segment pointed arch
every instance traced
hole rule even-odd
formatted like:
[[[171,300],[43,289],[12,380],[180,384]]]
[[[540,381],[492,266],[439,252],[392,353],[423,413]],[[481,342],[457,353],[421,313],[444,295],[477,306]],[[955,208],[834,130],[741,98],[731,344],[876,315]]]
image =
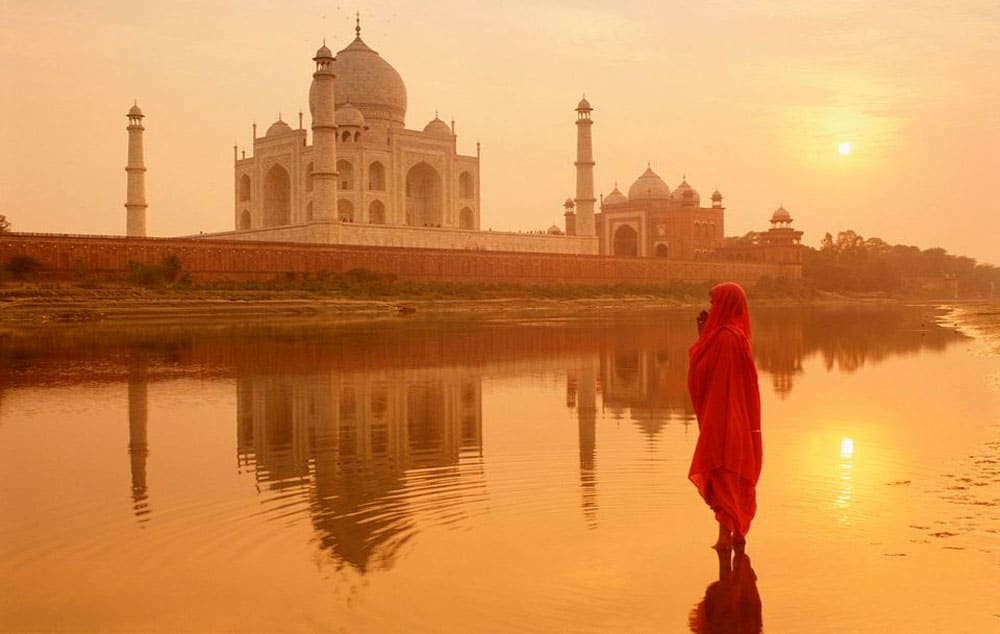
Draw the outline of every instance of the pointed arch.
[[[374,200],[369,207],[369,224],[385,224],[385,205],[379,200]]]
[[[633,257],[638,256],[638,235],[634,228],[628,225],[621,225],[614,231],[613,246],[613,255],[620,257]]]
[[[669,255],[669,251],[668,246],[664,243],[658,243],[655,249],[655,256],[661,258],[667,258]]]
[[[306,168],[306,175],[305,192],[313,192],[313,176],[314,166],[313,162],[309,162]]]
[[[338,160],[337,165],[337,170],[339,175],[340,187],[341,190],[353,190],[354,179],[353,166],[351,162],[344,160]]]
[[[251,216],[249,211],[245,209],[240,213],[239,226],[239,230],[247,230],[251,228]]]
[[[459,180],[459,197],[465,199],[473,199],[475,194],[474,189],[474,180],[471,174],[464,170],[460,175]]]
[[[475,229],[475,220],[473,210],[469,207],[465,207],[460,211],[459,218],[459,228],[464,229]]]
[[[309,221],[313,220],[314,216],[313,205],[313,201],[308,201],[306,208],[306,220]]]
[[[369,189],[372,191],[386,191],[386,171],[384,165],[378,161],[374,161],[369,166]]]
[[[265,176],[263,196],[263,227],[270,227],[290,224],[291,215],[290,202],[290,180],[288,172],[281,165],[273,165]]]
[[[354,222],[354,205],[350,200],[344,199],[338,199],[337,211],[339,220],[343,222]]]
[[[425,162],[415,164],[406,174],[406,223],[411,226],[426,227],[440,226],[442,222],[442,193],[441,178],[439,174],[432,166]]]
[[[249,176],[243,173],[239,180],[239,189],[238,200],[242,202],[251,200],[251,182]]]

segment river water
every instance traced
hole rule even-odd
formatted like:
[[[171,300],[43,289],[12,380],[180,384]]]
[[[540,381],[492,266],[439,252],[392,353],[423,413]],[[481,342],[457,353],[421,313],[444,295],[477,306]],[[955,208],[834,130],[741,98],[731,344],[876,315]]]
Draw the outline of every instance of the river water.
[[[333,326],[306,322],[209,327],[52,328],[0,338],[0,631],[310,632],[820,632],[1000,632],[1000,347],[981,309],[880,308],[760,309],[754,315],[754,349],[761,380],[765,461],[745,557],[722,561],[713,549],[715,521],[685,477],[698,430],[686,393],[687,347],[695,336],[693,311],[647,311],[603,317],[404,318]]]

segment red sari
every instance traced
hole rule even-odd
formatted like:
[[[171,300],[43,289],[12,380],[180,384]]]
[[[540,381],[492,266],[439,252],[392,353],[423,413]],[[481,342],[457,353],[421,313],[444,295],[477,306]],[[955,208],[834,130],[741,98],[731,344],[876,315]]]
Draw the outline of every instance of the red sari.
[[[760,400],[757,374],[752,357],[750,326],[745,292],[737,283],[724,283],[711,288],[712,307],[698,340],[689,349],[688,389],[698,421],[700,432],[688,476],[722,526],[736,535],[746,535],[756,511],[755,487],[761,474],[762,446],[760,428]]]

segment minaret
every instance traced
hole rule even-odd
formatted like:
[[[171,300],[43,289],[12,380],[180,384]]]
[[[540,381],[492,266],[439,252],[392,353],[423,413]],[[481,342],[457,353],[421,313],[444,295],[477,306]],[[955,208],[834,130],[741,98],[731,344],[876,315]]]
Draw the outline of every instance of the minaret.
[[[338,178],[337,174],[335,103],[333,62],[334,58],[325,42],[313,58],[316,63],[316,70],[313,75],[309,98],[313,140],[313,218],[317,220],[330,220],[336,217]]]
[[[144,128],[142,124],[143,114],[136,102],[127,113],[129,123],[127,127],[128,135],[128,162],[125,169],[127,173],[127,193],[125,206],[127,211],[127,237],[146,237],[146,213],[147,205],[145,200],[144,179],[145,170],[143,156],[143,134]]]
[[[576,109],[578,116],[576,123],[577,128],[576,193],[575,205],[576,211],[576,234],[580,236],[595,236],[594,210],[595,202],[593,182],[593,170],[595,163],[593,158],[591,128],[592,124],[591,115],[592,109],[588,101],[584,97],[579,103]]]

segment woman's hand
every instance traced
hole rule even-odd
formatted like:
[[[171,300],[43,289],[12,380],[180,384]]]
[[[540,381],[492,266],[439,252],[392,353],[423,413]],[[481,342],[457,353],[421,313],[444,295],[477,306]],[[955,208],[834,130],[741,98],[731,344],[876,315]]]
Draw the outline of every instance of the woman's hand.
[[[708,318],[708,311],[702,310],[697,317],[697,327],[699,335],[701,334],[706,322]]]

